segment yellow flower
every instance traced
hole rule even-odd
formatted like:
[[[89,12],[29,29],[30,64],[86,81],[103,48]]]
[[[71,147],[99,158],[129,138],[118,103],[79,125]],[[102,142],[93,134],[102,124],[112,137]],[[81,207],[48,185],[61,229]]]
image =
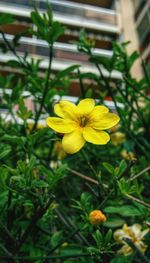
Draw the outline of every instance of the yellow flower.
[[[132,253],[133,251],[133,249],[122,239],[126,238],[130,239],[135,246],[143,253],[146,251],[147,247],[148,246],[144,244],[143,241],[142,242],[144,236],[148,233],[149,229],[145,229],[144,231],[141,231],[141,225],[139,224],[135,224],[129,227],[127,224],[124,224],[123,228],[121,229],[116,230],[114,233],[114,238],[118,243],[123,244],[122,248],[117,252],[126,256]]]
[[[131,161],[136,161],[137,160],[133,152],[129,152],[125,150],[124,149],[121,153],[121,156],[125,159]]]
[[[125,140],[125,134],[121,132],[116,132],[112,134],[111,133],[111,138],[112,144],[116,146],[124,142]]]
[[[94,144],[101,145],[106,144],[110,140],[110,136],[104,130],[111,128],[119,122],[119,118],[116,114],[110,113],[108,108],[104,106],[95,106],[94,99],[83,99],[76,105],[68,101],[63,100],[56,104],[55,103],[54,110],[55,114],[60,117],[49,117],[46,119],[47,125],[55,131],[59,133],[63,134],[62,145],[65,152],[71,154],[78,152],[84,145],[86,141]]]
[[[97,210],[93,210],[89,215],[89,220],[91,224],[96,225],[101,223],[105,221],[106,221],[106,216],[101,212],[103,211]]]

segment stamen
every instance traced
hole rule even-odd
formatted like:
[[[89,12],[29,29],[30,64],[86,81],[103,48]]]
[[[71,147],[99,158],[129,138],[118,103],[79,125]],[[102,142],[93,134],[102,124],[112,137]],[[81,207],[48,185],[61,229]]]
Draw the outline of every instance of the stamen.
[[[80,125],[81,127],[85,127],[87,123],[88,120],[87,119],[84,115],[83,117],[81,117],[80,121]]]

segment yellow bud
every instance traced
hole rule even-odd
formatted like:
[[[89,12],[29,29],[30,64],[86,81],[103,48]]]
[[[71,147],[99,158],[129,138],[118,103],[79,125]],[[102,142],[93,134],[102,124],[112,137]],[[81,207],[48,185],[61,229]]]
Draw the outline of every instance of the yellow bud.
[[[103,211],[97,210],[93,210],[89,215],[89,220],[91,224],[96,225],[106,221],[106,216],[101,212]]]
[[[125,159],[131,161],[136,161],[137,160],[133,152],[129,152],[125,150],[124,149],[121,153],[121,156]]]
[[[64,150],[63,149],[61,141],[57,141],[54,145],[53,154],[56,155],[58,160],[61,160],[65,158],[66,156],[66,154]]]
[[[121,132],[116,132],[112,134],[111,137],[112,144],[116,146],[124,142],[125,140],[125,134]]]
[[[62,247],[67,247],[69,244],[66,242],[65,241],[62,245]]]

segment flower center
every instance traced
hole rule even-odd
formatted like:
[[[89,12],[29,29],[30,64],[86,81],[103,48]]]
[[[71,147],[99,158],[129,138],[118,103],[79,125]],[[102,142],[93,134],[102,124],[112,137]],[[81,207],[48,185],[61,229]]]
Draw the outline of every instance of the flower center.
[[[85,127],[88,121],[88,119],[84,116],[83,115],[80,119],[80,127]]]

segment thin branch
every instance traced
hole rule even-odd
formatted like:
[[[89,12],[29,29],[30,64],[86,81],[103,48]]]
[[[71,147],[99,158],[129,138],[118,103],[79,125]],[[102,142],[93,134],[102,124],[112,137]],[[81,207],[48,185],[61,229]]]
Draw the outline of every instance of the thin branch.
[[[136,86],[131,82],[130,81],[130,80],[125,77],[124,78],[125,82],[133,88],[135,92],[136,91],[138,93],[144,98],[150,102],[150,98],[146,96],[146,95],[136,88]]]
[[[143,118],[142,114],[139,112],[141,111],[139,111],[135,108],[134,108],[132,103],[130,103],[130,101],[126,99],[126,97],[123,92],[121,88],[120,88],[118,84],[117,88],[121,95],[124,100],[124,104],[125,103],[131,108],[134,113],[136,113],[136,114],[139,118],[141,122],[141,124],[142,122],[144,126],[145,124],[145,120]],[[135,102],[136,104],[136,99]]]
[[[68,168],[66,169],[75,175],[79,176],[80,178],[85,179],[85,180],[97,185],[99,184],[97,180],[96,182],[96,180],[84,175],[84,174],[81,173],[75,170]]]
[[[78,233],[79,229],[78,228],[74,230],[73,229],[73,233],[72,231],[70,235],[69,235],[61,241],[48,252],[51,253],[53,252],[58,248],[65,242],[66,242],[72,237],[76,234]]]
[[[150,204],[143,201],[129,194],[125,194],[126,197],[130,199],[143,205],[149,208],[150,210]]]
[[[150,78],[147,71],[143,58],[142,60],[142,66],[145,76],[146,79],[149,86],[150,88]]]
[[[46,205],[43,209],[36,212],[32,219],[30,223],[23,234],[19,243],[17,247],[16,248],[15,252],[17,253],[20,249],[26,240],[28,236],[31,232],[33,228],[34,228],[36,223],[44,214],[47,210],[50,205],[51,201],[51,198],[50,198]]]
[[[16,57],[21,65],[24,66],[24,64],[21,59],[19,55],[17,53],[14,47],[13,48],[7,39],[4,32],[0,30],[0,32],[2,36],[4,41],[9,49]]]
[[[71,218],[66,217],[61,213],[63,212],[60,212],[56,207],[55,212],[56,212],[58,216],[66,227],[69,229],[77,229],[73,224],[71,220],[69,219]],[[88,240],[84,237],[80,231],[80,229],[79,229],[77,234],[75,236],[76,238],[79,242],[83,241],[88,247],[89,245],[89,244]]]
[[[149,166],[137,174],[131,177],[128,181],[132,181],[136,179],[143,174],[150,170],[150,166]]]
[[[4,252],[5,252],[8,257],[11,258],[12,256],[12,254],[8,251],[6,247],[5,247],[1,244],[0,243],[0,247],[3,251]]]
[[[4,233],[5,231],[5,236],[7,236],[10,242],[12,242],[16,244],[16,241],[14,237],[13,237],[11,233],[5,225],[1,222],[0,221],[0,225],[2,226]]]
[[[87,155],[83,149],[81,152],[83,155],[83,156],[85,159],[89,167],[93,173],[93,174],[97,179],[97,175],[98,176],[96,171],[93,166],[90,162],[90,161]]]

